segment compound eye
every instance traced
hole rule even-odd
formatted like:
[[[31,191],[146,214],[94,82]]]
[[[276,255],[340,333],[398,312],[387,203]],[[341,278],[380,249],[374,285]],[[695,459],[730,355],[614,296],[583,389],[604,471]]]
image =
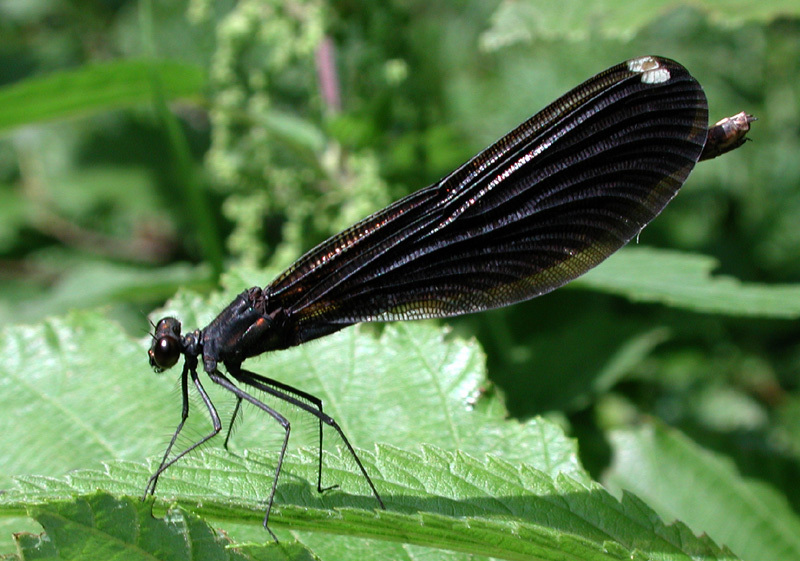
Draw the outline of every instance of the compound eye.
[[[179,341],[173,337],[167,336],[163,336],[154,340],[152,345],[148,353],[150,358],[150,365],[158,372],[168,369],[175,365],[181,355],[181,350]]]

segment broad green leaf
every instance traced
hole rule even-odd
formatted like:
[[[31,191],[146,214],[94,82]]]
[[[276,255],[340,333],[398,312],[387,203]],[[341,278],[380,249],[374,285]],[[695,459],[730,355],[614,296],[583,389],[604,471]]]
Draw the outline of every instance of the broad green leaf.
[[[677,5],[669,0],[652,0],[637,3],[634,9],[630,4],[614,2],[609,0],[568,0],[564,2],[522,2],[511,0],[503,0],[492,16],[492,27],[481,36],[481,45],[486,50],[494,50],[517,43],[530,43],[541,38],[582,40],[599,35],[629,39],[646,27],[653,25],[669,10]],[[792,0],[778,0],[766,3],[718,2],[711,0],[699,0],[692,3],[693,7],[707,12],[711,19],[728,26],[741,24],[751,21],[769,21],[777,17],[800,13],[797,3]]]
[[[153,97],[153,79],[157,78],[163,86],[163,93],[167,100],[200,94],[205,85],[205,74],[201,68],[186,63],[164,60],[119,60],[110,63],[90,65],[71,70],[36,77],[0,88],[0,133],[20,126],[73,117],[110,109],[151,102]]]
[[[714,257],[648,248],[626,248],[576,281],[573,285],[619,295],[638,302],[654,302],[704,313],[784,319],[795,319],[800,317],[800,285],[768,285],[742,282],[728,276],[714,276],[713,271],[719,266]]]
[[[200,559],[230,561],[304,559],[310,560],[314,557],[299,544],[293,543],[251,547],[245,552],[238,548],[231,548],[231,541],[218,533],[194,515],[172,508],[164,519],[152,518],[150,504],[130,499],[117,499],[105,493],[98,492],[70,500],[53,502],[30,508],[30,515],[41,524],[45,531],[44,535],[19,534],[14,537],[23,559],[53,559],[90,561],[96,559],[100,561],[116,558],[128,560],[193,560]]]
[[[526,464],[513,464],[492,456],[483,460],[425,445],[419,454],[381,445],[375,454],[361,454],[383,494],[387,510],[379,510],[358,473],[347,467],[347,457],[329,457],[327,468],[342,485],[342,491],[319,495],[308,481],[313,480],[317,467],[314,452],[292,459],[285,468],[292,475],[280,486],[278,501],[271,520],[272,525],[290,524],[292,528],[352,535],[487,555],[505,559],[565,559],[607,560],[618,559],[682,559],[702,553],[706,560],[736,558],[706,538],[693,536],[683,524],[663,525],[643,503],[628,495],[619,502],[594,482],[585,486],[562,474],[552,478]],[[271,477],[257,474],[257,467],[271,460],[269,456],[252,455],[246,459],[217,452],[198,455],[178,466],[165,478],[161,494],[185,507],[219,520],[260,523],[263,513],[263,499],[271,484]],[[63,479],[21,477],[18,488],[0,497],[0,504],[11,510],[25,504],[67,499],[71,493],[87,493],[97,488],[110,489],[116,494],[133,494],[137,489],[136,483],[150,470],[141,465],[123,462],[108,465],[105,471],[78,471]],[[138,522],[119,513],[117,526],[136,526]],[[76,508],[84,509],[79,500]]]
[[[348,454],[326,454],[323,485],[340,484],[342,490],[320,496],[316,491],[316,424],[305,416],[286,411],[293,423],[290,459],[281,478],[273,518],[275,526],[315,530],[298,535],[322,559],[345,559],[346,538],[321,538],[317,530],[375,538],[370,547],[378,554],[393,555],[395,542],[510,558],[552,558],[564,548],[585,559],[642,558],[637,551],[656,552],[664,559],[682,559],[688,543],[714,558],[731,558],[711,544],[691,538],[682,526],[662,527],[645,506],[628,497],[621,505],[595,485],[578,463],[575,445],[554,425],[538,418],[525,423],[505,419],[505,411],[496,399],[477,398],[484,376],[482,355],[474,343],[445,337],[445,332],[429,323],[390,324],[378,338],[366,328],[352,328],[309,344],[247,362],[251,368],[319,395],[355,445],[368,450],[360,454],[390,510],[376,512],[376,502]],[[0,495],[5,515],[22,515],[23,506],[101,489],[121,495],[139,495],[154,464],[110,463],[106,472],[78,471],[64,479],[46,479],[72,469],[96,466],[99,460],[141,460],[158,455],[179,417],[178,369],[156,376],[146,364],[147,340],[134,341],[97,313],[76,312],[29,327],[7,327],[0,337],[6,356],[0,368],[0,447],[11,452],[0,459],[5,488],[11,474],[37,473],[20,479],[21,490]],[[257,541],[267,540],[260,524],[282,430],[250,409],[233,437],[235,449],[259,448],[238,457],[212,447],[177,464],[162,478],[157,496],[225,521],[242,523],[258,529]],[[232,290],[209,301],[184,293],[171,302],[168,313],[181,317],[187,330],[206,324],[248,279],[229,275]],[[182,446],[211,430],[201,402],[194,400]],[[402,548],[410,558],[461,559],[462,554],[412,550]],[[230,413],[231,398],[214,390],[205,383],[226,422]],[[326,450],[339,447],[334,434],[326,433]],[[404,449],[381,445],[373,456],[375,442],[386,442]],[[482,461],[471,456],[487,453],[494,456]],[[305,443],[310,450],[296,452]]]
[[[368,447],[379,440],[397,445],[427,443],[474,453],[498,453],[511,460],[526,460],[548,473],[568,473],[579,479],[586,478],[577,462],[574,442],[564,439],[560,429],[548,423],[508,421],[499,402],[471,404],[485,378],[482,354],[475,343],[444,339],[445,332],[429,323],[391,324],[378,339],[359,326],[294,349],[271,354],[246,362],[251,368],[322,397],[326,412],[336,418],[355,446]],[[36,473],[52,476],[105,459],[141,459],[159,452],[179,419],[178,368],[161,375],[153,374],[147,363],[147,339],[134,341],[100,314],[75,312],[36,326],[8,327],[0,336],[7,357],[0,366],[0,408],[10,413],[0,418],[0,448],[15,451],[4,459],[0,477],[6,485],[11,474]],[[216,296],[211,306],[195,296],[180,295],[168,310],[184,321],[185,330],[206,325],[234,293]],[[283,432],[248,409],[245,424],[236,431],[234,447],[276,445]],[[301,415],[292,443],[316,446],[315,424]],[[195,437],[211,428],[200,401],[193,405],[189,432]],[[207,387],[224,414],[232,404],[231,396]],[[333,447],[339,444],[332,433],[325,438]]]
[[[726,544],[745,560],[791,561],[800,558],[800,519],[783,497],[765,484],[743,479],[730,461],[704,450],[679,433],[656,422],[651,422],[637,429],[616,430],[610,434],[615,459],[608,480],[614,485],[636,493],[657,509],[666,520],[676,518],[685,522],[696,532],[706,533],[713,539]]]
[[[585,483],[589,478],[578,464],[576,446],[554,425],[538,420],[522,423],[505,419],[506,413],[499,401],[475,400],[485,379],[482,355],[474,343],[444,338],[445,332],[429,323],[389,326],[380,338],[361,328],[349,329],[306,346],[252,361],[252,368],[322,396],[327,411],[337,417],[355,446],[370,447],[377,441],[413,447],[427,441],[455,451],[459,446],[476,454],[495,452],[513,461],[524,460],[549,474],[566,473]],[[0,487],[8,486],[12,474],[61,475],[69,470],[96,465],[99,460],[124,459],[141,461],[161,453],[179,417],[178,370],[156,376],[146,363],[147,338],[136,342],[99,314],[75,311],[64,318],[50,319],[39,325],[7,327],[0,335],[7,356],[0,366],[0,406],[7,413],[0,418],[0,448],[13,452],[0,456]],[[233,448],[260,447],[275,453],[282,432],[277,426],[249,409],[234,436]],[[174,300],[169,311],[182,319],[187,329],[207,324],[237,290],[207,302],[185,293]],[[290,449],[317,445],[314,420],[289,412],[294,428]],[[211,430],[206,411],[196,399],[182,445]],[[231,412],[232,399],[205,382],[226,422]],[[340,445],[333,434],[326,433],[326,448]],[[247,279],[230,277],[237,288],[250,284]],[[142,473],[136,486],[141,493],[148,476]],[[336,483],[334,475],[324,472],[325,484]],[[270,474],[270,469],[259,465],[258,474]]]

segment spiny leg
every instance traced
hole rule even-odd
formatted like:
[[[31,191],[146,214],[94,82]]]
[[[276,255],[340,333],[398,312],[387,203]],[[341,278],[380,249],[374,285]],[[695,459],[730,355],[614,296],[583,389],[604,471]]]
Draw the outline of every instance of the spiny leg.
[[[160,475],[180,459],[218,434],[222,427],[219,416],[211,400],[200,382],[196,372],[196,360],[192,366],[185,365],[182,375],[182,391],[183,405],[181,421],[172,438],[159,467],[150,478],[146,487],[144,497],[146,498],[147,493],[153,494]],[[213,426],[212,432],[193,444],[171,459],[167,461],[170,452],[188,416],[189,409],[187,371],[191,376],[192,380],[209,412]]]
[[[189,360],[184,363],[181,379],[182,408],[181,419],[165,451],[159,466],[149,479],[144,492],[142,500],[145,500],[148,494],[154,494],[159,475],[163,472],[167,463],[169,455],[188,417],[189,411],[188,384]]]
[[[311,402],[319,412],[318,418],[319,424],[318,472],[317,491],[321,493],[340,487],[336,484],[323,488],[321,479],[322,475],[323,426],[323,404],[321,399],[314,395],[289,385],[253,372],[239,368],[230,368],[229,371],[232,376],[243,383],[248,383],[247,378],[253,379],[265,385],[275,388],[280,391],[291,394]],[[237,409],[241,400],[240,398],[237,403]],[[236,414],[234,410],[234,419]]]
[[[229,452],[232,453],[229,449],[229,442],[233,432],[234,424],[239,413],[241,408],[242,398],[237,396],[236,403],[233,413],[232,413],[225,439],[223,445],[224,449]]]
[[[287,388],[283,391],[261,382],[261,376],[244,369],[233,369],[236,373],[230,372],[239,381],[297,407],[315,416],[322,422],[333,428],[337,432],[365,478],[381,508],[385,510],[385,506],[375,486],[362,463],[344,432],[335,420],[318,409],[289,395],[289,392],[305,397],[311,395],[284,384],[274,384]],[[321,403],[318,397],[314,399]],[[320,471],[321,469],[321,458],[320,460]]]
[[[277,488],[278,479],[281,471],[289,440],[291,427],[289,421],[279,413],[262,402],[236,386],[218,371],[209,374],[211,380],[233,393],[237,397],[239,401],[246,400],[271,416],[285,429],[285,436],[280,451],[271,489],[269,496],[263,524],[265,529],[269,532],[275,541],[278,542],[278,538],[269,527],[269,519],[273,504]]]

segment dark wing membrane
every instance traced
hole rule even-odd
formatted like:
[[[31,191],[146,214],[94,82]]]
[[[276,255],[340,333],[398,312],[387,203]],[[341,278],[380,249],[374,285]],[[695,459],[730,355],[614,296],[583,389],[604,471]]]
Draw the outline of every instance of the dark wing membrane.
[[[450,316],[503,306],[549,292],[593,268],[639,233],[675,195],[701,154],[708,130],[706,100],[701,87],[679,63],[655,57],[641,57],[613,67],[574,89],[435,185],[408,196],[313,249],[267,288],[271,307],[283,307],[297,320],[301,335],[305,324],[310,338],[323,327],[361,322]]]
[[[339,271],[351,262],[361,267],[366,261],[364,257],[365,247],[372,249],[372,253],[379,254],[388,239],[399,240],[436,219],[443,206],[460,195],[470,196],[474,182],[492,176],[518,154],[527,150],[544,149],[548,134],[552,135],[558,123],[563,121],[582,106],[588,106],[601,91],[632,77],[639,79],[641,71],[631,70],[631,60],[595,76],[568,93],[470,160],[438,183],[409,195],[322,243],[304,255],[269,285],[271,295],[289,305],[326,279],[335,282]],[[573,119],[573,126],[579,124],[579,120]]]

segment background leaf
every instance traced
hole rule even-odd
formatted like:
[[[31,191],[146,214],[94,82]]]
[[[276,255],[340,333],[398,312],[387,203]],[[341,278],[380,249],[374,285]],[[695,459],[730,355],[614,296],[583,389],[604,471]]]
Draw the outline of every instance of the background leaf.
[[[790,559],[800,553],[800,517],[790,508],[785,499],[768,486],[755,481],[743,479],[731,463],[702,449],[675,431],[671,431],[657,422],[650,422],[634,430],[618,430],[611,434],[616,459],[608,475],[608,482],[616,487],[631,490],[653,505],[665,519],[680,518],[696,531],[700,528],[712,538],[727,544],[744,559],[766,558],[773,559]],[[728,520],[735,520],[737,524],[731,525]],[[726,513],[725,518],[718,515],[722,512]]]
[[[34,78],[0,89],[0,134],[19,126],[79,116],[121,107],[152,102],[153,94],[153,79],[158,80],[162,84],[165,96],[169,99],[198,95],[205,85],[205,75],[201,68],[177,61],[159,60],[121,60],[110,63],[87,66],[72,71],[56,73],[43,77]]]
[[[635,11],[621,5],[603,0],[595,0],[587,2],[571,1],[558,5],[550,3],[518,2],[506,0],[500,2],[492,18],[493,26],[482,35],[482,45],[487,49],[505,47],[516,42],[529,42],[542,37],[552,38],[585,39],[592,32],[615,37],[628,38],[673,7],[672,2],[656,0],[641,3]],[[738,25],[753,19],[768,21],[796,8],[790,0],[786,0],[742,9],[741,4],[736,5],[705,0],[693,3],[694,7],[707,13],[711,19],[727,25]]]
[[[585,286],[601,291],[617,294],[638,302],[655,302],[700,312],[723,314],[735,316],[751,316],[771,318],[796,319],[800,314],[800,285],[771,285],[743,283],[737,279],[725,276],[714,275],[714,270],[719,267],[719,262],[706,256],[683,254],[667,251],[643,248],[629,248],[622,251],[575,282],[574,286]]]

